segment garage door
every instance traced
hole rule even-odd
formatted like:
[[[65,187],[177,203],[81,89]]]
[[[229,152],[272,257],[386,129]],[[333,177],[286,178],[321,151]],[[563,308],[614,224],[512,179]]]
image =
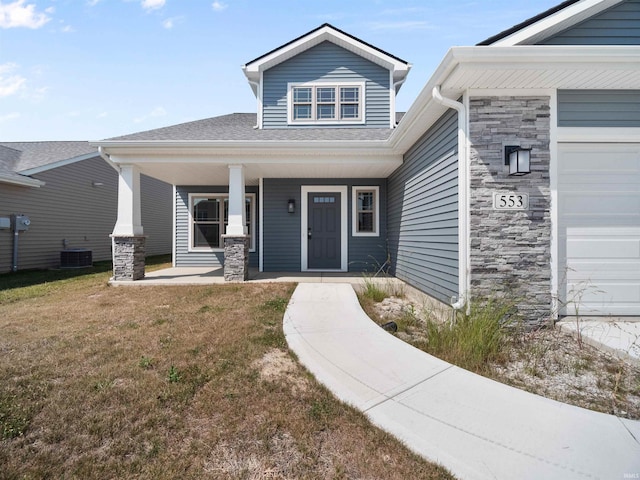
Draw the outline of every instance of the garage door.
[[[560,313],[567,315],[640,315],[640,144],[561,144],[559,150],[559,254],[560,297],[563,308]]]

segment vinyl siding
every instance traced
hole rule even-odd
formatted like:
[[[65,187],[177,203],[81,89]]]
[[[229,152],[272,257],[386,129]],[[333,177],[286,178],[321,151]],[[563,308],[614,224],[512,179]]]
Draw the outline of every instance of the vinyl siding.
[[[558,126],[563,127],[640,127],[640,90],[559,90],[558,95]]]
[[[640,45],[640,0],[628,0],[574,26],[546,40],[541,44],[552,45]]]
[[[348,128],[367,127],[388,128],[390,124],[390,76],[388,70],[369,61],[330,42],[326,41],[264,72],[263,79],[263,128],[280,128],[287,127],[287,83],[323,81],[365,81],[365,124],[339,125]],[[306,128],[301,125],[295,125],[291,128]],[[325,127],[336,127],[336,123]],[[323,125],[312,125],[316,128]]]
[[[173,207],[172,196],[172,186],[164,182],[143,174],[140,179],[141,193],[141,220],[146,238],[145,251],[147,256],[170,254],[172,250],[172,237],[173,233],[172,224],[172,211]]]
[[[393,273],[399,278],[439,300],[449,303],[451,297],[458,294],[458,194],[457,113],[449,111],[439,119],[405,155],[403,165],[388,179],[388,234]]]
[[[57,268],[60,264],[60,251],[66,248],[84,248],[92,250],[93,261],[111,260],[111,233],[116,222],[118,177],[117,172],[102,159],[97,157],[49,170],[32,176],[47,183],[41,188],[31,188],[0,184],[0,217],[7,217],[15,213],[27,215],[31,220],[30,229],[19,234],[18,269]],[[147,254],[165,254],[171,252],[171,186],[142,175],[141,180],[143,227],[144,219],[148,220],[145,230],[151,232],[147,244]],[[13,233],[9,230],[0,230],[0,272],[11,271],[13,250]],[[104,184],[98,187],[91,186],[94,181]]]
[[[348,217],[347,221],[348,235],[348,270],[352,272],[375,272],[387,260],[386,244],[386,179],[264,179],[264,246],[263,265],[264,271],[280,271],[299,272],[301,268],[301,217],[302,213],[301,185],[347,185],[347,207]],[[352,236],[351,224],[353,208],[352,201],[352,186],[380,186],[380,235],[376,237],[368,237]],[[294,199],[296,203],[296,211],[293,215],[286,212],[287,204],[289,199]]]
[[[228,193],[228,186],[176,186],[176,244],[175,265],[178,267],[201,266],[210,266],[215,267],[224,265],[224,253],[222,250],[213,252],[189,252],[189,193],[196,193],[214,194],[219,193]],[[255,215],[256,235],[259,235],[258,214],[258,191],[257,187],[246,187],[245,192],[255,194]],[[258,267],[258,236],[256,236],[256,252],[250,252],[250,267]]]

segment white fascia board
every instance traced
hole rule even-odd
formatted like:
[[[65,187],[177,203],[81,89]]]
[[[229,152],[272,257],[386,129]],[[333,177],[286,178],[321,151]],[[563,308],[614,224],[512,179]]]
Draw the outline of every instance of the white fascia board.
[[[483,48],[491,48],[495,46],[509,46],[520,45],[529,43],[538,42],[556,33],[558,33],[603,11],[625,0],[584,0],[561,10],[545,18]]]
[[[72,164],[77,162],[99,157],[98,151],[62,160],[30,169],[22,170],[21,169],[19,173],[23,175],[31,175],[40,173],[60,167]]]
[[[630,45],[587,45],[567,46],[545,45],[524,45],[520,46],[495,46],[453,47],[450,50],[452,60],[459,64],[501,65],[507,67],[535,64],[548,64],[550,69],[559,65],[565,67],[569,64],[583,63],[595,67],[599,64],[604,67],[616,63],[625,64],[632,69],[637,69],[640,61],[640,46]]]
[[[391,153],[387,148],[387,140],[371,141],[355,141],[347,142],[336,140],[337,141],[281,142],[250,142],[216,141],[180,142],[146,141],[124,142],[111,143],[107,142],[101,143],[105,152],[110,156],[112,161],[116,163],[123,163],[118,157],[145,156],[181,155],[206,156],[211,161],[216,160],[211,156],[224,157],[250,156],[260,163],[265,157],[294,156],[304,157],[324,155],[333,156],[384,156]]]
[[[24,178],[19,178],[14,175],[8,175],[0,174],[0,183],[16,185],[20,186],[33,187],[40,187],[45,185],[45,182],[39,180],[26,177]]]
[[[390,163],[399,165],[402,161],[402,154],[382,153],[378,150],[366,153],[330,155],[305,152],[297,154],[286,153],[280,154],[276,152],[269,156],[257,157],[251,154],[232,154],[216,156],[208,155],[195,155],[187,153],[175,154],[164,153],[150,154],[145,151],[144,155],[115,154],[111,157],[114,163],[121,165],[134,164],[142,167],[146,164],[177,163],[220,165],[231,165],[235,164],[252,165],[306,165],[324,162],[338,162],[343,165],[373,165]]]
[[[325,41],[329,41],[368,59],[381,66],[397,73],[398,78],[406,75],[411,67],[411,64],[400,61],[393,57],[371,47],[327,26],[325,26],[275,51],[270,54],[244,66],[243,70],[248,79],[255,81],[259,81],[259,72],[269,69],[306,50]]]

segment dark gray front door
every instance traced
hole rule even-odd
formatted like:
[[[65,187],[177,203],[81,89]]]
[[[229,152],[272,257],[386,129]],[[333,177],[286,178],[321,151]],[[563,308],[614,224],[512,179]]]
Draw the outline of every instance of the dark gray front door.
[[[320,193],[314,192],[308,194],[308,269],[341,269],[341,264],[340,199],[340,193]]]

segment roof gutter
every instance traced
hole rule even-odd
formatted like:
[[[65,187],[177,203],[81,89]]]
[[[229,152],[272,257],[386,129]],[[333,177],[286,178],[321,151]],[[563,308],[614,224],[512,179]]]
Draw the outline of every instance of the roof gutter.
[[[13,175],[8,175],[0,174],[0,183],[10,184],[29,187],[33,187],[37,188],[45,185],[45,182],[35,179],[27,177],[21,178],[17,177]]]
[[[456,310],[461,309],[467,302],[470,285],[469,267],[470,263],[469,238],[470,227],[469,202],[470,187],[469,182],[470,173],[469,168],[467,116],[467,111],[463,103],[441,96],[439,84],[432,89],[432,96],[435,101],[448,108],[455,109],[458,114],[458,180],[459,248],[459,269],[458,274],[459,294],[457,299],[452,299],[452,307]]]
[[[117,171],[119,172],[120,171],[116,164],[112,161],[110,156],[105,152],[103,147],[102,146],[98,146],[98,152],[101,157],[113,168]]]

